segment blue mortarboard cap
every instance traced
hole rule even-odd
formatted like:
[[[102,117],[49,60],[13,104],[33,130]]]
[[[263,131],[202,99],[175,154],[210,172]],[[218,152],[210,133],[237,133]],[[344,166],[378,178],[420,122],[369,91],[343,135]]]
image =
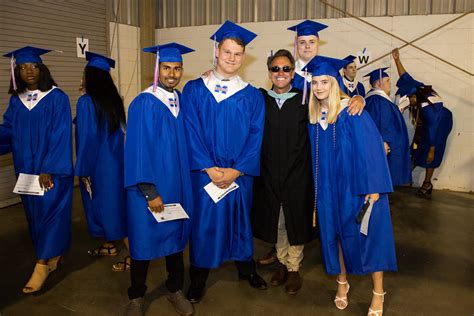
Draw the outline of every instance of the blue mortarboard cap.
[[[396,85],[399,88],[396,93],[397,94],[401,96],[410,95],[416,94],[417,87],[424,86],[424,83],[421,82],[416,80],[407,72],[405,72],[398,80]]]
[[[350,55],[346,56],[343,60],[345,60],[349,62],[350,63],[354,62],[356,58],[356,56]]]
[[[385,77],[389,77],[389,75],[384,71],[388,69],[388,67],[382,67],[384,68],[379,68],[372,71],[364,76],[365,77],[369,77],[369,81],[372,86],[375,82],[376,81]]]
[[[319,37],[318,32],[328,27],[329,26],[320,23],[309,20],[306,20],[296,25],[289,27],[288,30],[294,31],[296,32],[298,37],[301,36],[314,35]]]
[[[337,59],[319,55],[317,55],[302,69],[312,74],[312,76],[317,76],[326,75],[331,76],[337,78],[339,74],[339,70],[351,62],[345,60]]]
[[[182,55],[195,51],[190,48],[180,44],[172,42],[174,43],[168,43],[166,44],[149,47],[143,49],[144,52],[154,53],[156,54],[159,50],[159,62],[183,62]]]
[[[111,68],[115,68],[115,60],[99,54],[87,51],[85,54],[86,59],[88,62],[86,66],[87,67],[93,67],[98,68],[107,72],[109,72]]]
[[[40,55],[50,52],[52,50],[43,49],[30,46],[25,46],[25,47],[15,50],[4,55],[2,56],[11,58],[13,56],[17,65],[25,63],[37,63],[42,62]]]
[[[233,37],[238,38],[246,45],[252,41],[252,40],[258,35],[228,20],[221,25],[221,27],[209,38],[217,42],[221,42],[225,38]]]

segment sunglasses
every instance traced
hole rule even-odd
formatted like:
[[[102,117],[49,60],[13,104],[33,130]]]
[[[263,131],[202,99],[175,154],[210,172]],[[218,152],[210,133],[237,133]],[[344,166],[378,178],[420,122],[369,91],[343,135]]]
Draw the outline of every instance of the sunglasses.
[[[278,67],[280,66],[271,66],[269,70],[274,73],[276,73],[280,71],[281,70],[283,70],[283,72],[288,73],[292,71],[293,69],[292,67],[288,66]]]

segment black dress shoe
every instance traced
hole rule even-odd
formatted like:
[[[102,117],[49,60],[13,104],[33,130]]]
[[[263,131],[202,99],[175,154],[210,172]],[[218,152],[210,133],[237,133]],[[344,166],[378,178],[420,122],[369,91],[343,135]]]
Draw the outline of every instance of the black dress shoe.
[[[247,280],[251,287],[262,290],[266,290],[267,289],[267,285],[266,281],[262,278],[256,273],[252,273],[248,275],[243,275],[239,274],[239,279],[242,280]]]
[[[202,299],[204,295],[204,288],[189,288],[187,294],[187,299],[193,304],[199,303]]]

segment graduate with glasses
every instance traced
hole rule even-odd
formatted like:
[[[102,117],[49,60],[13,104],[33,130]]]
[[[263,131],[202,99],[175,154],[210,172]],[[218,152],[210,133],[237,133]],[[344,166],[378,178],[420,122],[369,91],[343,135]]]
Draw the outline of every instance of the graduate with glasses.
[[[315,230],[312,224],[312,215],[313,183],[311,174],[311,159],[309,138],[307,133],[308,109],[307,104],[301,104],[302,92],[290,85],[294,75],[295,60],[289,51],[282,49],[269,57],[267,62],[268,76],[272,83],[272,90],[260,89],[265,100],[265,123],[261,156],[261,175],[255,178],[252,214],[252,225],[254,237],[275,244],[278,262],[270,283],[275,286],[284,285],[287,293],[295,294],[302,288],[302,280],[299,271],[303,257],[304,244],[312,240],[315,234]]]
[[[37,260],[33,273],[23,289],[23,293],[32,293],[40,290],[50,273],[56,270],[58,264],[70,246],[71,228],[71,216],[73,181],[72,148],[72,115],[68,96],[58,87],[40,56],[51,51],[49,50],[28,46],[3,55],[11,59],[12,73],[9,92],[12,96],[0,127],[0,155],[12,152],[16,177],[21,173],[39,176],[39,184],[44,190],[44,196],[22,194],[21,198],[25,210]]]

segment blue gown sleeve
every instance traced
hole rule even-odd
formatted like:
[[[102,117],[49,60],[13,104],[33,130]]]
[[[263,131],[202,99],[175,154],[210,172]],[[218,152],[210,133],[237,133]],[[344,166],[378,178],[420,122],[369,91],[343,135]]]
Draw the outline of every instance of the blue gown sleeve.
[[[11,105],[9,105],[9,106],[4,114],[3,118],[3,122],[0,126],[0,155],[6,154],[12,151],[12,134],[11,117],[12,113]]]
[[[263,132],[265,113],[265,105],[263,96],[259,90],[255,90],[255,98],[252,98],[253,102],[253,111],[251,116],[250,131],[244,148],[234,163],[233,168],[247,175],[256,176],[260,175],[260,155]]]
[[[92,100],[89,96],[85,95],[78,99],[75,122],[76,126],[75,132],[76,148],[76,155],[75,176],[91,176],[97,155],[98,150],[97,131],[97,119],[94,106]]]
[[[349,124],[352,136],[352,152],[354,156],[352,159],[354,165],[353,169],[355,173],[352,178],[353,192],[357,195],[363,195],[375,193],[387,193],[393,191],[393,187],[386,157],[381,137],[373,121],[368,113],[364,112],[359,116],[348,116]]]
[[[427,105],[426,107],[422,109],[423,116],[423,120],[422,124],[427,127],[426,128],[426,133],[425,135],[426,139],[426,143],[428,143],[430,147],[435,146],[436,142],[436,139],[437,131],[439,123],[438,124],[439,119],[437,113],[438,112],[433,111],[433,107],[431,105]]]
[[[72,117],[70,104],[68,96],[62,92],[56,94],[53,99],[54,105],[53,122],[51,122],[52,129],[49,140],[41,140],[48,142],[48,151],[43,162],[40,173],[44,173],[59,176],[72,176]]]
[[[153,149],[156,145],[155,140],[159,138],[156,135],[155,116],[153,109],[153,104],[155,97],[146,93],[142,93],[134,99],[129,108],[125,146],[125,187],[131,187],[136,186],[140,183],[156,184],[155,180],[159,177],[152,163],[155,159]]]
[[[401,137],[396,132],[393,126],[395,126],[394,117],[393,112],[392,114],[391,104],[386,104],[387,101],[380,97],[374,96],[368,99],[367,105],[365,108],[370,115],[373,121],[377,127],[382,137],[383,141],[388,143],[389,145],[394,141],[396,137]]]
[[[202,131],[204,127],[201,122],[197,112],[199,102],[199,97],[194,88],[196,81],[190,81],[185,85],[180,102],[181,110],[184,116],[186,129],[186,134],[188,141],[189,158],[191,171],[201,170],[212,167],[216,165],[206,147]]]

